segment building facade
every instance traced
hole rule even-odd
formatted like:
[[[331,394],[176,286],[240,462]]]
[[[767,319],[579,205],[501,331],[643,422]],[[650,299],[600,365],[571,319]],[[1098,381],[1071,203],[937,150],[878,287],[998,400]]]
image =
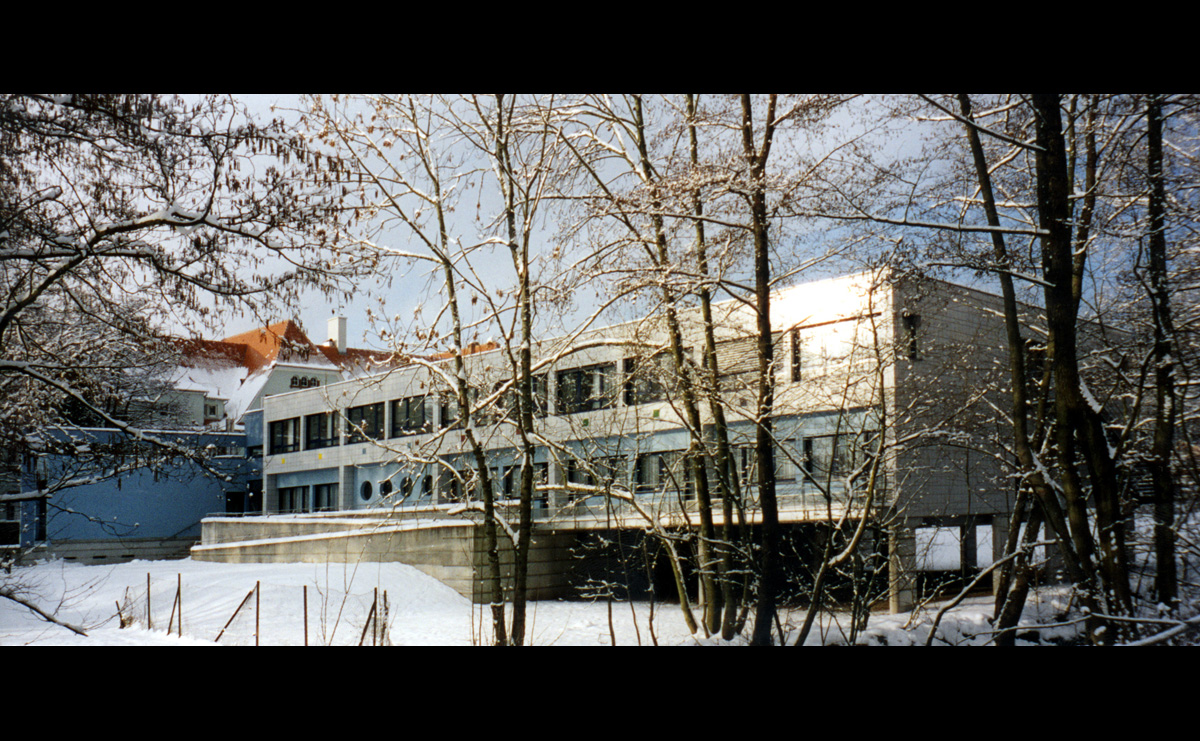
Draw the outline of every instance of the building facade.
[[[346,319],[331,319],[328,341],[317,346],[290,320],[217,341],[181,340],[173,343],[177,353],[171,374],[149,394],[127,400],[128,421],[138,427],[135,436],[113,429],[65,424],[30,435],[24,451],[10,451],[0,496],[0,547],[31,554],[91,562],[185,556],[200,537],[200,520],[212,514],[262,512],[261,435],[261,400],[270,394],[339,382],[385,355],[346,347]]]
[[[802,284],[772,296],[775,470],[781,521],[798,524],[839,517],[875,518],[893,534],[892,549],[921,567],[917,544],[945,546],[948,536],[959,548],[961,565],[983,566],[990,561],[993,541],[1001,537],[1015,492],[996,441],[1003,428],[993,409],[1002,392],[1005,342],[999,297],[940,281],[894,281],[889,274],[868,273]],[[684,460],[690,445],[662,319],[653,317],[540,343],[534,347],[536,519],[557,528],[606,522],[634,528],[649,518],[680,523],[693,518],[696,505]],[[454,508],[479,498],[476,460],[468,447],[454,393],[452,360],[417,360],[382,373],[266,397],[263,402],[263,512],[273,514]],[[750,523],[758,515],[754,442],[758,362],[752,307],[729,301],[716,306],[718,385]],[[463,358],[472,391],[471,429],[484,448],[497,500],[514,497],[519,486],[519,436],[513,421],[511,361],[502,348],[471,352]],[[680,316],[690,363],[698,364],[703,338],[698,311]],[[703,424],[714,422],[706,409]]]

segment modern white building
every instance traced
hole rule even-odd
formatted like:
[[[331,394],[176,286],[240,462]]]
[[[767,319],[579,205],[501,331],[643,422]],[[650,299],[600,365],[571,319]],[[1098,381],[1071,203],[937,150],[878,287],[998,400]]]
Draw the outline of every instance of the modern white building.
[[[940,568],[945,557],[923,557],[916,544],[958,547],[958,566],[985,565],[1005,529],[1015,489],[995,440],[1003,438],[1003,424],[994,410],[1003,403],[1006,351],[1000,298],[979,291],[935,280],[893,281],[888,274],[866,273],[796,285],[773,296],[776,477],[781,521],[789,526],[841,517],[870,518],[890,539],[891,557],[906,568]],[[534,516],[546,529],[644,526],[647,516],[678,527],[695,522],[695,502],[682,458],[690,445],[669,363],[662,317],[650,318],[540,342],[534,347],[538,499]],[[474,468],[450,389],[452,360],[416,360],[383,373],[267,396],[262,401],[264,513],[319,518],[354,512],[441,512],[476,497]],[[751,526],[758,516],[753,451],[757,359],[753,308],[732,300],[715,306],[720,396],[729,423],[736,464],[744,478],[744,514]],[[474,348],[464,358],[474,396],[472,428],[485,449],[499,499],[516,495],[519,436],[506,411],[513,374],[504,348]],[[690,362],[698,363],[703,340],[699,311],[687,310],[680,315]],[[869,490],[871,461],[879,460],[874,490]],[[903,606],[905,595],[896,589],[892,604]],[[705,425],[713,421],[705,404]]]

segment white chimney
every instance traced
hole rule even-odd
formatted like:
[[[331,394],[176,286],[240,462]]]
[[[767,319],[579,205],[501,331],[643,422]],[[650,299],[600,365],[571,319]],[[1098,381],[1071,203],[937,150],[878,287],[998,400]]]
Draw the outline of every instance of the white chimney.
[[[327,323],[329,339],[329,342],[334,345],[340,354],[344,354],[347,348],[347,319],[344,317],[336,316],[330,318]]]

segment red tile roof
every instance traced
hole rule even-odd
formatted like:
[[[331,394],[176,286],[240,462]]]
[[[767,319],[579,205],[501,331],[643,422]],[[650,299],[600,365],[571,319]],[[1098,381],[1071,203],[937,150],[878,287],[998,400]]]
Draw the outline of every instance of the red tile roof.
[[[252,373],[273,362],[306,362],[315,357],[322,358],[340,368],[395,362],[392,353],[358,348],[347,348],[344,353],[339,353],[331,343],[319,345],[313,343],[294,321],[288,320],[229,337],[217,344],[244,347],[244,356],[241,363]]]
[[[287,320],[218,340],[177,340],[184,357],[183,365],[193,365],[204,358],[218,360],[230,365],[242,365],[251,374],[274,362],[305,362],[323,359],[342,369],[353,367],[368,369],[373,366],[403,365],[409,358],[388,352],[357,348],[348,348],[342,353],[331,343],[318,345],[312,342],[294,321]],[[464,349],[464,356],[498,348],[495,343],[473,343]],[[441,360],[453,357],[452,351],[428,356],[428,360]]]

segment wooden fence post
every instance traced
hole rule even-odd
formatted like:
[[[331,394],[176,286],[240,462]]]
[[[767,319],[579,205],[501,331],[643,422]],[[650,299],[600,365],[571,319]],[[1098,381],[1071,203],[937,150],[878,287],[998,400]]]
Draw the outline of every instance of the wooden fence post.
[[[231,616],[216,638],[214,642],[218,642],[227,628],[231,625],[236,616],[254,594],[257,587],[254,589],[250,590]]]

